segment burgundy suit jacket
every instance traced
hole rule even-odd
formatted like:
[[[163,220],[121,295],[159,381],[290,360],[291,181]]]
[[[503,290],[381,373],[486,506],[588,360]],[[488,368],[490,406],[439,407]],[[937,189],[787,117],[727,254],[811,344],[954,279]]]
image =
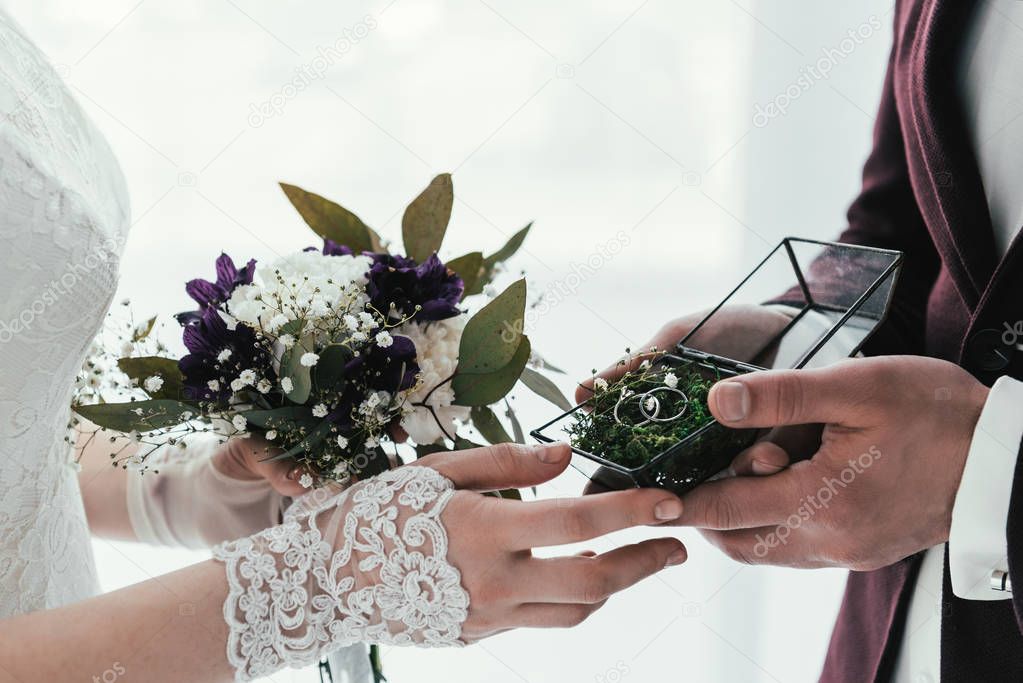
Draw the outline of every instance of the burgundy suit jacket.
[[[894,42],[874,134],[874,147],[864,168],[862,192],[848,211],[849,225],[841,241],[905,251],[906,257],[889,320],[865,348],[868,354],[922,354],[956,362],[987,384],[1006,374],[1023,379],[1023,353],[1002,345],[1003,324],[1023,320],[1023,240],[1018,235],[999,262],[985,194],[962,112],[955,76],[968,22],[981,0],[896,0]],[[1008,601],[964,601],[952,595],[946,560],[941,631],[941,681],[1023,681],[1023,465],[1017,465],[1006,531],[1010,577],[1020,592]],[[919,554],[877,571],[851,573],[821,677],[826,683],[860,683],[890,680],[905,625],[908,602],[921,564]]]

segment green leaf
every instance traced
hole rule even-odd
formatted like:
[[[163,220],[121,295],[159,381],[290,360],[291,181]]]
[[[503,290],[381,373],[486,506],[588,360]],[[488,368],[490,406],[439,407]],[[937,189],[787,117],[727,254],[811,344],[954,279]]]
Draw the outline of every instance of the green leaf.
[[[407,207],[402,220],[402,232],[404,245],[408,256],[420,262],[424,261],[440,249],[449,222],[453,204],[453,186],[450,174],[444,173],[435,177],[427,187]]]
[[[566,412],[572,409],[572,405],[557,386],[547,377],[527,366],[523,370],[520,379],[531,391],[543,398],[544,398]]]
[[[118,367],[130,378],[136,381],[140,387],[149,376],[160,376],[164,382],[160,390],[155,392],[148,392],[151,398],[158,399],[182,399],[186,398],[184,394],[183,379],[179,369],[177,361],[169,358],[152,356],[148,357],[122,358],[117,361]]]
[[[471,409],[471,418],[473,426],[490,444],[507,443],[513,440],[507,433],[496,414],[489,407],[483,406],[476,406]]]
[[[512,426],[513,434],[515,442],[521,444],[525,444],[525,438],[524,431],[520,422],[517,417],[517,415],[509,402],[505,399],[506,410],[505,414]]]
[[[75,406],[74,409],[79,415],[103,428],[124,433],[134,431],[145,432],[180,424],[185,421],[181,417],[182,413],[189,412],[195,414],[198,410],[194,405],[179,401],[164,399],[154,399],[122,403],[107,403]]]
[[[276,429],[287,423],[294,424],[303,424],[310,428],[320,421],[314,417],[306,406],[286,406],[267,410],[253,410],[241,413],[250,425],[265,429]]]
[[[283,355],[281,371],[283,377],[289,377],[293,384],[293,390],[285,396],[292,402],[298,404],[304,404],[309,398],[312,386],[311,375],[311,368],[301,364],[301,356],[314,350],[313,335],[306,335]]]
[[[548,362],[545,358],[535,351],[533,351],[530,361],[530,364],[551,372],[559,374],[567,374],[565,371]]]
[[[458,275],[463,280],[464,284],[463,299],[469,291],[475,287],[482,273],[482,268],[484,259],[481,252],[471,252],[446,262],[447,267]]]
[[[469,373],[478,374],[496,371],[506,366],[520,349],[526,298],[526,280],[518,280],[474,315],[467,323],[460,340],[458,365],[455,374]]]
[[[483,406],[492,404],[504,398],[513,387],[520,377],[529,357],[530,345],[528,337],[522,336],[519,348],[508,363],[497,370],[481,372],[460,372],[452,379],[452,385],[455,395],[455,404],[466,406]]]
[[[465,295],[467,296],[481,293],[486,285],[490,283],[493,277],[495,266],[513,256],[521,247],[532,226],[532,221],[512,236],[501,249],[484,258],[481,274],[470,289],[467,285]]]
[[[355,214],[336,203],[299,187],[281,182],[280,186],[296,209],[311,229],[321,237],[349,247],[357,253],[363,251],[381,251],[380,236],[369,227]]]
[[[505,490],[498,491],[497,494],[500,498],[505,499],[522,501],[522,497],[521,492],[517,489],[503,489]]]
[[[136,327],[132,335],[132,342],[139,342],[147,338],[151,333],[154,328],[157,317],[154,316]]]
[[[416,444],[415,447],[416,455],[417,459],[439,452],[446,452],[449,450],[444,444]]]
[[[320,353],[320,358],[313,370],[313,380],[317,388],[322,391],[329,391],[339,389],[345,378],[345,366],[354,356],[349,348],[339,344],[333,344],[324,348]]]

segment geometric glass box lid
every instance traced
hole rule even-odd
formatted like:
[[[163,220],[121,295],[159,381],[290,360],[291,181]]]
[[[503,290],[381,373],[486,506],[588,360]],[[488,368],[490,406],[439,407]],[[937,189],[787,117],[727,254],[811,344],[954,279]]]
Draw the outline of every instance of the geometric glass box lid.
[[[804,368],[821,366],[856,354],[886,317],[903,259],[902,252],[791,237],[784,240],[673,348],[653,357],[651,373],[662,378],[666,371],[706,387],[719,379],[768,368]],[[728,428],[714,421],[703,402],[702,411],[682,390],[651,384],[652,391],[630,391],[627,399],[615,400],[594,398],[558,416],[530,433],[541,442],[555,442],[572,435],[573,466],[599,485],[612,489],[655,486],[682,494],[727,468],[736,455],[756,441],[758,430]],[[688,420],[681,436],[656,451],[629,449],[625,450],[577,438],[581,427],[613,422],[616,432],[670,422]],[[747,313],[766,304],[785,314],[780,324],[768,329],[741,325]],[[671,409],[661,409],[678,397]]]

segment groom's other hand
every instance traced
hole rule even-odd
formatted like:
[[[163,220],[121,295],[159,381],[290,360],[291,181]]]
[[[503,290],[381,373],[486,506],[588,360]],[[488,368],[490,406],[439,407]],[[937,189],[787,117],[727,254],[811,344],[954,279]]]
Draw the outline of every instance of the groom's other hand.
[[[706,537],[733,559],[747,563],[806,567],[843,567],[861,571],[879,568],[948,540],[954,501],[975,427],[989,390],[957,365],[930,358],[903,356],[848,360],[823,369],[758,372],[722,381],[714,386],[708,398],[713,415],[726,426],[763,428],[816,423],[824,424],[820,448],[809,458],[769,476],[731,478],[705,483],[684,497],[684,515],[675,523],[702,528]]]

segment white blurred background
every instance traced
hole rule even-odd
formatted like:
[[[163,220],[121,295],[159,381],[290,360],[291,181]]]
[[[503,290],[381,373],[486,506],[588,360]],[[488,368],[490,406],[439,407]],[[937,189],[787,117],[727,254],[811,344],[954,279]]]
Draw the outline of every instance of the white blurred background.
[[[784,235],[832,238],[843,227],[845,206],[857,190],[890,40],[891,1],[789,3],[784,0],[655,0],[519,2],[508,0],[371,0],[284,2],[268,0],[22,0],[7,7],[59,68],[121,158],[131,191],[134,219],[120,286],[141,314],[184,309],[183,281],[212,273],[212,259],[223,249],[238,258],[266,258],[313,242],[275,183],[282,179],[334,198],[388,237],[399,238],[401,209],[439,171],[453,171],[457,199],[443,257],[497,248],[514,231],[535,218],[535,228],[512,268],[526,270],[533,295],[558,292],[556,304],[530,321],[534,347],[569,372],[564,387],[648,338],[666,319],[710,304]],[[386,650],[386,669],[392,683],[695,681],[809,681],[818,674],[845,576],[840,572],[750,568],[729,562],[691,531],[681,530],[691,560],[613,599],[604,609],[575,631],[510,633],[461,651]],[[105,588],[114,588],[174,569],[203,555],[96,541],[96,552]],[[552,414],[539,399],[519,390],[516,403],[528,427]],[[541,496],[577,494],[583,480],[571,472],[539,490]],[[590,544],[598,550],[651,534],[636,530]],[[273,681],[316,681],[315,672],[288,673]],[[786,110],[765,115],[769,102]]]

